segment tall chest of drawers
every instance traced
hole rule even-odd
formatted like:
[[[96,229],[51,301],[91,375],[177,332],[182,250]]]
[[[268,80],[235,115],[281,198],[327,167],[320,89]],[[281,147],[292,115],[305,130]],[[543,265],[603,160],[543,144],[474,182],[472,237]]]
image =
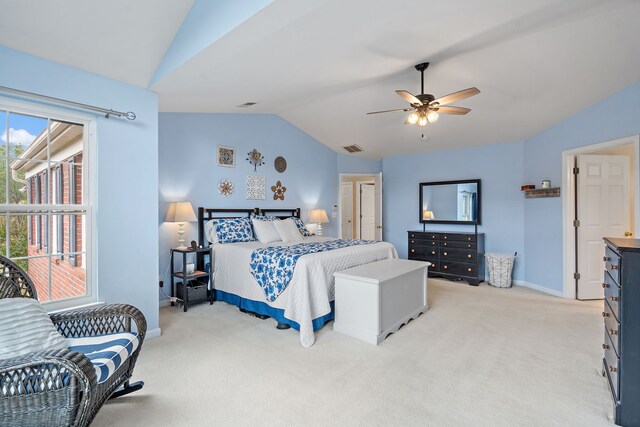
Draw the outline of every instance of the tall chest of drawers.
[[[640,426],[640,240],[616,238],[605,238],[605,270],[603,283],[605,298],[603,313],[604,322],[603,361],[603,374],[607,377],[613,400],[616,424],[626,426]]]
[[[408,231],[408,258],[412,260],[428,261],[432,264],[428,269],[429,277],[443,277],[449,279],[466,281],[472,285],[478,285],[480,281],[484,280],[484,233],[476,233],[438,232]]]

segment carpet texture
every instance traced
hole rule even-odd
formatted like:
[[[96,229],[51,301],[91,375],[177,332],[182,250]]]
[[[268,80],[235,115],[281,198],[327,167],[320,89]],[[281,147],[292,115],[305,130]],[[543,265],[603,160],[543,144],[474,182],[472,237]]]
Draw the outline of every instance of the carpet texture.
[[[376,425],[403,426],[612,426],[610,397],[605,380],[600,374],[602,334],[601,301],[588,302],[568,301],[523,288],[495,289],[483,283],[478,287],[429,278],[429,302],[431,309],[376,347],[334,332],[330,323],[317,333],[316,343],[309,349],[301,348],[296,330],[277,331],[274,321],[253,318],[224,303],[196,305],[184,313],[176,307],[161,308],[160,317],[163,336],[145,342],[133,376],[146,382],[143,391],[108,402],[96,417],[93,426],[181,426],[246,425],[365,426]]]

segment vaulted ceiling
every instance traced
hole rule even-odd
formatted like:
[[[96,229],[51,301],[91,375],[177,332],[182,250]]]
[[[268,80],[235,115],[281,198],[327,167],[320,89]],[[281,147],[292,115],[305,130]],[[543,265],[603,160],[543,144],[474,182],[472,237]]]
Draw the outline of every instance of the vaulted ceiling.
[[[158,92],[161,111],[278,114],[337,152],[345,145],[357,144],[365,149],[359,156],[373,158],[526,139],[640,79],[640,3],[636,0],[541,0],[532,1],[490,0],[433,1],[409,0],[401,2],[361,0],[256,0],[252,2],[192,0],[113,0],[106,2],[67,0],[54,2],[0,0],[0,44]],[[444,116],[424,129],[403,125],[406,112],[366,116],[366,112],[407,106],[393,91],[401,88],[416,94],[420,92],[419,74],[412,67],[425,60],[432,63],[426,73],[425,91],[436,97],[472,86],[480,88],[481,94],[455,104],[473,109],[467,116]],[[249,109],[236,107],[249,101],[258,103]]]

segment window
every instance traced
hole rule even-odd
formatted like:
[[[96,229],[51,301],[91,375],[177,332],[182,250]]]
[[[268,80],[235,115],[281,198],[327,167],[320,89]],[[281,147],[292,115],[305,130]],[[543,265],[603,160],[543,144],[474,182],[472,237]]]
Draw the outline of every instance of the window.
[[[91,285],[91,229],[92,207],[90,195],[89,165],[87,160],[94,122],[90,116],[70,114],[66,111],[28,105],[0,98],[0,241],[7,242],[0,252],[24,268],[35,283],[39,301],[48,302],[52,310],[95,301],[95,293]]]

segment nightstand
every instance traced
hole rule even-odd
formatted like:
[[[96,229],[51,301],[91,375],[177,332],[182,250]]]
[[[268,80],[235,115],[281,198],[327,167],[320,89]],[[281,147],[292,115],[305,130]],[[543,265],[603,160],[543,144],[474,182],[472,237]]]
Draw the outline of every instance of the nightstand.
[[[213,304],[212,292],[209,289],[209,283],[213,284],[213,279],[212,274],[199,270],[195,270],[192,274],[187,274],[187,254],[194,253],[194,254],[205,253],[210,253],[211,248],[189,248],[182,249],[175,248],[170,250],[171,254],[171,297],[176,297],[183,302],[185,313],[190,305],[197,302],[208,301]],[[182,254],[182,271],[176,271],[174,263],[176,254]]]

